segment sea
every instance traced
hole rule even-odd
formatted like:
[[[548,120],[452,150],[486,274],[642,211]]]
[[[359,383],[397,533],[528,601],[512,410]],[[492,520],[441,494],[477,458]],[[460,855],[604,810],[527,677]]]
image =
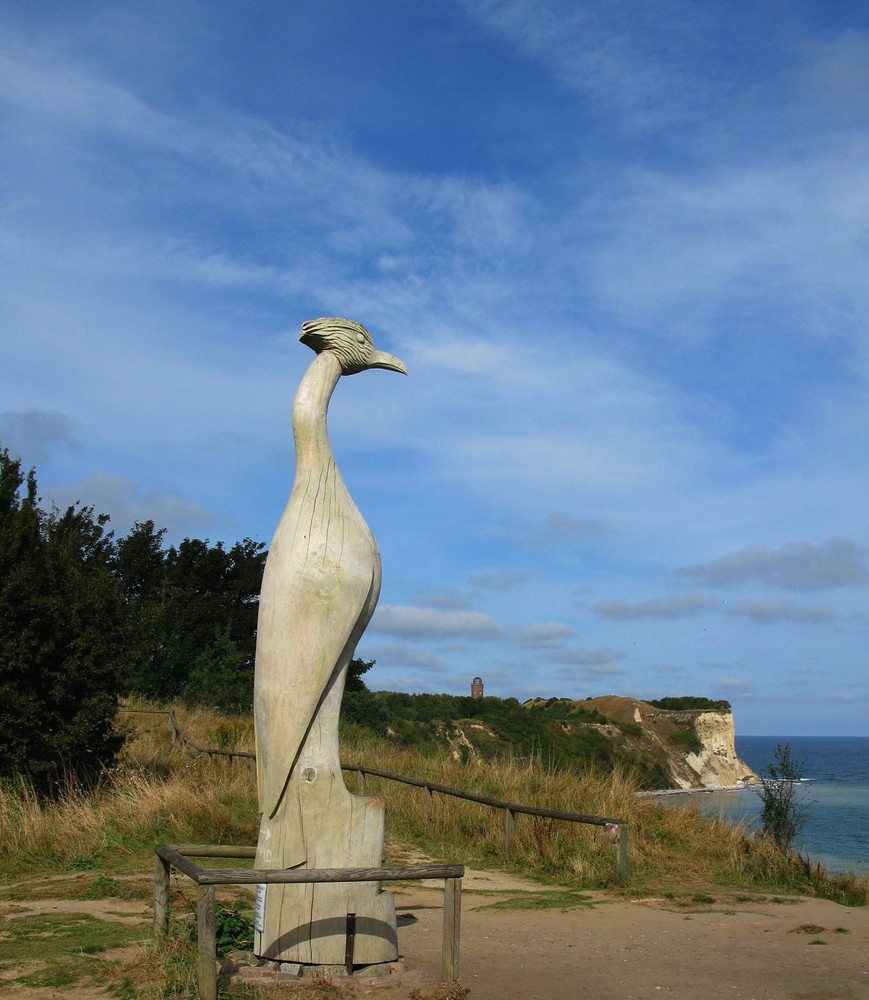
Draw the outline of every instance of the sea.
[[[766,774],[767,764],[774,763],[777,744],[790,745],[792,760],[802,777],[798,790],[798,802],[805,812],[806,820],[794,846],[805,856],[834,872],[849,871],[864,875],[869,874],[869,737],[736,736],[737,755],[758,774]],[[697,803],[703,813],[718,816],[755,830],[760,824],[760,796],[750,786],[740,790],[691,793],[690,800]],[[674,800],[687,800],[688,796],[675,795]]]

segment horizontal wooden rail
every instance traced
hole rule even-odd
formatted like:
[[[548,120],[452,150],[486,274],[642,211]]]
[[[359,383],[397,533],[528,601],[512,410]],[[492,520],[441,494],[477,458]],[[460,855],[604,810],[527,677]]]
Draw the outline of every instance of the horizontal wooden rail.
[[[515,815],[520,814],[603,827],[615,846],[616,868],[617,877],[622,881],[628,878],[628,829],[626,824],[619,819],[562,811],[510,802],[457,789],[427,781],[356,765],[342,765],[342,769],[357,773],[358,794],[364,794],[365,786],[364,777],[369,775],[421,788],[425,794],[423,806],[426,822],[430,819],[433,792],[481,804],[493,808],[504,810],[504,834],[505,854],[511,855],[515,826]]]
[[[508,810],[515,814],[524,814],[601,826],[621,825],[621,820],[578,813],[555,810],[510,802],[457,789],[433,782],[411,778],[362,766],[342,764],[342,769],[378,777],[426,789],[430,792],[434,792],[475,802],[488,806]]]
[[[183,844],[174,846],[174,850],[179,854],[185,857],[200,858],[214,857],[229,858],[254,858],[256,854],[256,847],[237,846],[231,845],[215,845]]]
[[[432,805],[432,792],[481,804],[491,808],[504,810],[504,831],[505,853],[511,855],[515,828],[515,817],[519,814],[603,827],[615,846],[617,878],[625,881],[628,876],[628,827],[622,820],[515,803],[454,788],[437,783],[357,765],[342,764],[342,770],[357,773],[357,790],[360,795],[365,793],[365,776],[368,775],[424,789],[424,809],[427,821],[430,816]],[[133,709],[120,709],[125,712],[162,713],[168,716],[173,732],[173,736],[198,753],[246,758],[256,760],[256,754],[242,751],[226,751],[201,747],[185,737],[177,723],[173,710]]]
[[[271,883],[290,884],[345,882],[390,881],[425,879],[439,879],[463,877],[464,869],[459,865],[434,865],[385,868],[351,869],[209,869],[198,866],[178,847],[173,848],[168,845],[157,845],[155,852],[200,885],[222,885]],[[255,857],[255,848],[246,848],[244,854],[234,856]],[[204,855],[198,852],[195,856],[230,857],[234,855],[228,853]]]
[[[459,973],[459,949],[462,881],[464,865],[433,865],[359,869],[313,869],[225,870],[201,868],[189,857],[255,857],[256,848],[212,845],[159,845],[155,846],[154,903],[154,933],[160,937],[168,933],[170,908],[170,872],[173,867],[190,877],[197,886],[198,988],[200,1000],[217,1000],[215,908],[215,887],[220,885],[332,883],[376,881],[408,881],[430,879],[444,879],[444,910],[442,956],[442,981],[457,980]]]
[[[166,710],[119,708],[118,711],[129,714],[162,714],[168,717],[172,730],[173,742],[177,739],[184,744],[199,753],[206,754],[210,757],[215,755],[232,758],[237,757],[256,761],[256,753],[244,751],[230,751],[214,748],[201,747],[185,736],[179,726],[175,717],[174,709]]]

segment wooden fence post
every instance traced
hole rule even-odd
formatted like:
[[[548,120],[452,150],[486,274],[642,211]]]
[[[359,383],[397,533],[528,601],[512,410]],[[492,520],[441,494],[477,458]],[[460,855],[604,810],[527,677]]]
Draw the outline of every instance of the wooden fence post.
[[[445,878],[444,901],[443,934],[441,980],[446,981],[458,980],[459,974],[459,965],[462,879],[458,878]]]
[[[154,903],[153,926],[155,936],[163,936],[168,933],[170,906],[170,864],[158,855],[155,855],[154,876]]]
[[[361,769],[357,771],[357,794],[361,796],[365,796],[365,773]]]
[[[214,885],[198,885],[198,895],[197,906],[198,956],[198,988],[200,1000],[217,1000],[216,946],[215,891]]]
[[[629,872],[628,861],[628,826],[623,823],[618,825],[618,836],[616,845],[617,857],[617,874],[620,880],[627,880]]]
[[[423,809],[424,819],[427,824],[430,820],[432,811],[433,795],[431,790],[428,786],[424,786],[423,791],[424,798],[423,801]]]
[[[515,813],[509,809],[505,809],[504,821],[505,841],[505,853],[508,857],[512,854],[515,825]]]

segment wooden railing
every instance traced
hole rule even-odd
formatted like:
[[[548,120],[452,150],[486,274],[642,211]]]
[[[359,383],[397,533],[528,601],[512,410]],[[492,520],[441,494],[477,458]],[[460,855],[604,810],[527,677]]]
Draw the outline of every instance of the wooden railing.
[[[462,882],[464,865],[434,865],[390,868],[348,869],[206,869],[191,861],[191,857],[255,858],[255,847],[200,845],[161,845],[155,847],[154,892],[154,932],[158,937],[168,934],[170,910],[170,872],[173,867],[187,876],[197,885],[197,921],[198,943],[197,981],[200,1000],[217,1000],[215,889],[219,885],[238,885],[405,881],[432,879],[444,879],[444,905],[441,978],[445,981],[458,980]],[[345,969],[350,975],[353,967],[353,921],[348,913]]]
[[[604,828],[615,845],[617,874],[620,879],[626,879],[628,875],[628,829],[625,823],[617,819],[514,803],[453,788],[428,781],[411,778],[362,766],[342,764],[342,770],[357,772],[357,790],[360,795],[365,794],[365,776],[369,775],[421,788],[424,794],[424,813],[426,820],[430,819],[434,793],[474,802],[504,811],[504,833],[505,853],[509,856],[512,852],[516,815],[521,814],[564,821],[598,826]]]
[[[222,756],[230,758],[242,758],[256,761],[256,754],[248,751],[230,750],[203,747],[188,738],[182,731],[177,722],[174,709],[150,709],[126,708],[120,707],[118,712],[128,714],[147,714],[167,716],[171,727],[173,743],[180,742],[194,751],[211,757],[216,756]]]
[[[469,792],[428,781],[408,777],[357,765],[343,764],[341,769],[357,773],[358,794],[365,794],[365,776],[368,775],[420,788],[424,795],[424,812],[426,819],[430,818],[434,793],[478,803],[504,812],[504,849],[508,856],[512,853],[516,816],[521,814],[602,827],[614,845],[617,879],[626,880],[629,874],[628,849],[628,828],[625,822],[619,819],[551,809],[510,802]],[[184,736],[177,723],[173,710],[153,710],[121,709],[127,712],[146,712],[150,714],[164,714],[168,716],[173,732],[173,741],[177,739],[197,752],[212,755],[256,759],[256,755],[250,752],[217,750],[201,747]]]

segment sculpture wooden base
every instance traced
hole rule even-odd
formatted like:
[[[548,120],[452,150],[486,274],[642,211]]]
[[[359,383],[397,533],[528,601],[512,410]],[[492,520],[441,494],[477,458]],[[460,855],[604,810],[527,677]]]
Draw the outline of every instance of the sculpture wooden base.
[[[379,883],[361,882],[357,883],[273,884],[259,887],[254,952],[260,957],[282,962],[344,966],[347,959],[348,939],[348,914],[355,914],[352,923],[352,963],[358,966],[392,961],[399,957],[393,895],[380,889]],[[384,818],[383,799],[350,795],[340,773],[302,766],[291,780],[278,813],[271,819],[263,816],[255,865],[259,868],[300,867],[298,859],[300,845],[305,845],[304,868],[376,868],[382,865]]]

